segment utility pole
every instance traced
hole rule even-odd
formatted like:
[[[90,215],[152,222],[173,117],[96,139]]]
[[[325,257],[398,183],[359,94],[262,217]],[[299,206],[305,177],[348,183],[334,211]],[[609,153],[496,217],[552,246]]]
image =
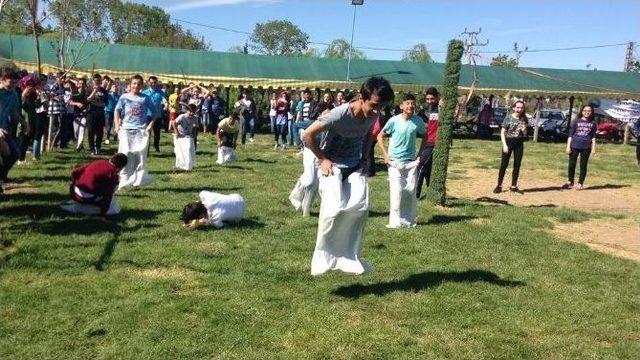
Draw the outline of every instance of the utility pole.
[[[627,46],[627,49],[625,58],[625,62],[624,71],[627,72],[631,72],[633,67],[633,62],[634,42],[630,41]]]
[[[352,28],[351,39],[348,54],[347,70],[346,81],[349,82],[350,80],[350,65],[352,53],[355,26],[356,12],[357,6],[362,5],[363,5],[364,1],[365,0],[352,0],[352,4],[354,7],[353,17],[352,24]]]
[[[464,53],[467,57],[467,64],[472,66],[472,81],[468,95],[462,106],[462,108],[458,110],[458,115],[464,110],[466,115],[466,107],[473,95],[473,93],[477,84],[477,64],[476,59],[480,57],[479,51],[475,48],[488,45],[489,41],[479,41],[478,36],[481,32],[481,28],[476,31],[469,31],[465,26],[465,31],[459,35],[466,38],[463,39],[464,43]]]

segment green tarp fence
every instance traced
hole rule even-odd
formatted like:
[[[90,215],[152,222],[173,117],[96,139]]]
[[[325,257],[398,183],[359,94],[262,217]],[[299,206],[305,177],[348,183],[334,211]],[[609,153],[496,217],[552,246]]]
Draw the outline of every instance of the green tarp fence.
[[[124,78],[136,73],[158,76],[161,81],[177,83],[195,82],[220,86],[235,86],[273,88],[357,89],[362,81],[371,76],[384,76],[392,83],[396,91],[423,92],[427,86],[440,86],[442,82],[444,63],[423,64],[398,61],[366,60],[351,60],[351,82],[345,81],[347,60],[305,57],[270,56],[111,44],[85,43],[71,41],[66,48],[68,65],[72,62],[72,54],[79,57],[71,72],[84,75],[94,72]],[[563,96],[621,98],[640,98],[640,73],[534,68],[517,68],[486,66],[478,66],[476,93],[519,96]],[[31,71],[36,69],[34,39],[29,36],[0,34],[0,60]],[[59,71],[59,62],[57,57],[58,41],[41,37],[40,46],[43,72]],[[464,65],[460,79],[460,89],[461,95],[469,90],[472,80],[472,66]]]

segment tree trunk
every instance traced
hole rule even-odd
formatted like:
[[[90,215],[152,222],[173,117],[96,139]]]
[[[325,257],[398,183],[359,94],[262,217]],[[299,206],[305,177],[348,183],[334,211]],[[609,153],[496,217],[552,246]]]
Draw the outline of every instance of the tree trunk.
[[[538,98],[536,104],[536,114],[534,126],[533,140],[534,142],[538,142],[539,131],[540,121],[540,111],[542,108],[542,102],[541,98]]]
[[[623,143],[623,145],[627,145],[629,140],[630,134],[630,132],[631,122],[628,122],[624,124]]]
[[[41,57],[39,43],[39,35],[37,29],[37,20],[35,16],[38,14],[34,14],[36,15],[32,18],[32,32],[35,42],[36,60],[37,66],[37,70],[39,75],[42,74],[41,61]]]
[[[458,40],[451,40],[449,43],[443,83],[443,91],[444,107],[440,114],[440,122],[437,135],[437,139],[433,155],[433,163],[432,180],[429,188],[426,194],[429,200],[439,205],[444,205],[446,201],[446,183],[454,117],[458,103],[458,88],[461,66],[461,60],[464,50],[464,45],[462,41]]]

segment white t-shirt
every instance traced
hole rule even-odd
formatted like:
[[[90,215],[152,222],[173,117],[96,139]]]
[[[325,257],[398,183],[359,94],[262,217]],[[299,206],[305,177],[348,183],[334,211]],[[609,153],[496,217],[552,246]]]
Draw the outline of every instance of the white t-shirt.
[[[232,194],[226,195],[208,191],[200,191],[199,196],[201,201],[207,210],[208,217],[211,224],[217,227],[223,227],[225,222],[235,222],[239,221],[243,218],[245,209],[245,201],[240,194]]]

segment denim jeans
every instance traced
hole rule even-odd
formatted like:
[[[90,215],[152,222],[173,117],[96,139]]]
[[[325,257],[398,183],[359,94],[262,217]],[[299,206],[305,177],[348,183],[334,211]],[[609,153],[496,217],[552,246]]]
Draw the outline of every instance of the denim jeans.
[[[300,131],[305,129],[309,127],[313,122],[313,120],[302,120],[294,123],[293,122],[292,128],[291,130],[293,134],[292,135],[293,140],[296,146],[300,146],[301,144]]]
[[[244,119],[244,125],[242,131],[241,143],[245,145],[246,139],[246,134],[249,133],[250,138],[253,139],[255,131],[255,118],[251,117],[251,118]]]
[[[416,195],[419,199],[422,191],[423,183],[426,183],[427,188],[430,183],[430,179],[433,159],[433,155],[434,145],[426,145],[423,150],[420,161],[418,167],[418,178],[416,186]]]
[[[108,141],[112,135],[112,133],[114,122],[114,112],[106,111],[105,112],[105,136]],[[114,138],[115,140],[115,134],[113,134]]]

